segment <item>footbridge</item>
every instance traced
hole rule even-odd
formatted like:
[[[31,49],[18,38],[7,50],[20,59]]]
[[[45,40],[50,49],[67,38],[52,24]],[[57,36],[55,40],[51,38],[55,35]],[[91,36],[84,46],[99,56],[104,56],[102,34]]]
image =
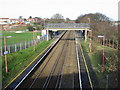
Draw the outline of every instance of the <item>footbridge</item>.
[[[89,24],[85,23],[47,23],[49,24],[45,24],[44,28],[50,30],[54,31],[61,30],[89,30],[90,26]]]
[[[48,37],[49,31],[53,31],[64,30],[80,30],[84,33],[85,41],[87,40],[87,33],[92,30],[90,30],[90,25],[87,23],[48,23],[44,25],[44,29],[46,29],[47,35],[47,41],[49,38]]]

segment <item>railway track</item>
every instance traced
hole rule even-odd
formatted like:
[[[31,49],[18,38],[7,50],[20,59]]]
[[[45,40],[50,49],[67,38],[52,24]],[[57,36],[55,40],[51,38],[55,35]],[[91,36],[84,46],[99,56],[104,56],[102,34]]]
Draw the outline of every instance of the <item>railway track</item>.
[[[42,89],[53,88],[57,89],[66,88],[72,88],[72,89],[76,88],[80,88],[82,89],[85,85],[82,86],[82,82],[84,85],[85,82],[83,81],[81,81],[83,76],[80,75],[82,75],[81,72],[82,69],[81,68],[79,65],[83,65],[79,63],[83,63],[80,59],[82,58],[77,55],[80,54],[81,54],[79,49],[77,53],[76,45],[78,47],[76,44],[75,39],[75,31],[67,31],[59,41],[50,52],[33,70],[18,86],[18,87],[14,89],[20,89],[25,88],[31,90],[29,89],[36,88],[44,88]],[[88,80],[86,76],[86,80],[87,84],[89,84],[89,80]]]

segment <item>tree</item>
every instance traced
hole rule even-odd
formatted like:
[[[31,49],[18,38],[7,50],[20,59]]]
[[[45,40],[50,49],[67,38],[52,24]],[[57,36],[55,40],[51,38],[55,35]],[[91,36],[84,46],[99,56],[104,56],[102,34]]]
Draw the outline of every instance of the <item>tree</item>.
[[[70,18],[66,18],[66,21],[71,21]]]
[[[29,31],[33,31],[34,30],[33,26],[29,25],[28,24],[27,28]]]
[[[51,17],[52,18],[46,21],[48,23],[64,23],[65,22],[64,17],[60,14],[56,13],[58,14],[55,14]]]
[[[22,19],[23,16],[19,16],[19,19]]]
[[[112,22],[109,17],[105,16],[106,15],[99,13],[94,13],[96,14],[89,13],[91,14],[87,14],[79,16],[76,20],[76,23],[90,23],[91,28],[93,31],[93,35],[97,37],[97,35],[105,35],[105,37],[109,39],[113,39],[114,37],[114,39],[118,37],[114,35],[117,35],[117,29],[116,31],[115,26],[112,25]]]
[[[33,16],[29,16],[30,20],[32,17]]]
[[[51,18],[52,19],[64,19],[64,18],[61,14],[57,13],[58,14],[54,14]]]

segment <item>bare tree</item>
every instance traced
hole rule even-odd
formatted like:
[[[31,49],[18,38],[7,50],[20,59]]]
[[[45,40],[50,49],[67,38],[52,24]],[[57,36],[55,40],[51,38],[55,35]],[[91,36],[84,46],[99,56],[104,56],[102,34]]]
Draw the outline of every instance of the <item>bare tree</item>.
[[[52,19],[64,19],[64,18],[61,14],[57,13],[58,14],[54,14],[51,18]]]
[[[106,15],[99,13],[94,13],[96,14],[89,13],[91,14],[87,14],[79,16],[76,20],[76,23],[89,23],[88,17],[89,19],[90,17],[90,22],[91,28],[93,31],[93,35],[96,36],[100,34],[100,35],[104,35],[107,37],[105,38],[113,39],[117,39],[117,31],[116,26],[114,26],[113,27],[112,22],[109,17],[105,16]]]

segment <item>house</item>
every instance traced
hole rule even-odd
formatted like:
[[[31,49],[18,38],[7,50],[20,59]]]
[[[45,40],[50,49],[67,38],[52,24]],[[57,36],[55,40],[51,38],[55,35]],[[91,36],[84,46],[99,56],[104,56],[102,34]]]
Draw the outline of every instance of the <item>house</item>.
[[[35,23],[40,23],[41,22],[41,18],[37,17],[33,18],[28,18],[27,21]]]
[[[10,19],[10,24],[14,24],[18,23],[18,20],[16,19]]]
[[[0,18],[0,23],[1,25],[8,24],[10,23],[10,19],[8,18]]]

